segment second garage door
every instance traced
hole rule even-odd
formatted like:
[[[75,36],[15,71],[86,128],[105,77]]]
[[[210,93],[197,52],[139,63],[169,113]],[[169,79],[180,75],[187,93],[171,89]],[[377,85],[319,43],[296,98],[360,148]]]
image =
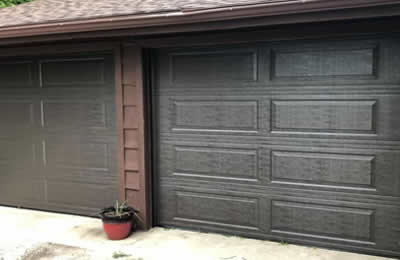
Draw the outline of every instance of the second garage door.
[[[189,49],[162,49],[157,54],[154,100],[156,104],[155,121],[155,158],[157,202],[157,220],[160,225],[187,227],[255,237],[279,239],[378,253],[400,254],[400,64],[400,39],[388,36],[379,38],[273,42],[260,44]]]
[[[97,213],[98,209],[112,204],[118,197],[118,186],[116,158],[115,102],[113,58],[112,54],[74,54],[62,56],[30,57],[0,59],[0,119],[1,123],[0,134],[0,204],[91,215]]]

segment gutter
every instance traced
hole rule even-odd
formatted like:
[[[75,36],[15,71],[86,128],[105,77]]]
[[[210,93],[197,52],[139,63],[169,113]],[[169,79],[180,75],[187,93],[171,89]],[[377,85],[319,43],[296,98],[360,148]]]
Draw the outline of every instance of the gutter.
[[[176,12],[146,14],[130,15],[96,18],[91,19],[56,22],[6,27],[0,27],[0,39],[33,36],[56,34],[81,32],[104,31],[118,29],[129,29],[162,26],[222,21],[269,16],[274,16],[288,14],[295,14],[361,8],[379,6],[388,6],[400,3],[398,0],[295,0],[277,0],[268,3],[216,8],[211,9],[175,11]],[[379,17],[379,13],[373,15]]]

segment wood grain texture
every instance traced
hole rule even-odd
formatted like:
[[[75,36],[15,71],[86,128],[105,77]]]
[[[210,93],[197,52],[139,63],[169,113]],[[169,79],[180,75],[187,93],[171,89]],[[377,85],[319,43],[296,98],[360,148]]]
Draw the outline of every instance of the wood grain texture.
[[[400,220],[397,215],[400,210],[400,178],[398,174],[400,155],[400,121],[397,115],[400,111],[399,74],[392,69],[400,65],[399,37],[384,37],[346,38],[268,42],[225,46],[228,51],[224,53],[224,46],[162,49],[157,51],[156,83],[154,87],[155,113],[155,163],[158,217],[158,224],[238,234],[261,238],[285,239],[310,244],[344,248],[359,251],[400,255],[398,231]],[[257,60],[255,67],[250,66],[250,59],[240,56],[244,49],[256,54]],[[257,78],[242,80],[253,70],[257,72]],[[201,64],[207,60],[213,72]],[[178,54],[182,55],[174,63],[170,59]],[[231,57],[236,57],[234,65],[230,66]],[[243,74],[237,73],[238,68]]]
[[[123,97],[122,108],[123,112],[122,121],[123,128],[124,170],[123,168],[124,181],[123,198],[131,205],[139,210],[140,222],[140,228],[148,229],[152,226],[151,217],[152,217],[150,196],[151,188],[149,181],[149,173],[147,172],[145,158],[147,142],[145,140],[145,125],[144,92],[142,52],[141,47],[131,46],[122,46],[122,81]]]

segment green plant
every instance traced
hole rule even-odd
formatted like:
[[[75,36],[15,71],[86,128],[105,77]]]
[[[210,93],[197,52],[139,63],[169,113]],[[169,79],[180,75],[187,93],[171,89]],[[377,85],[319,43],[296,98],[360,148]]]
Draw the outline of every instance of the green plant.
[[[126,201],[121,204],[117,199],[116,201],[112,211],[105,212],[104,214],[109,217],[118,217],[122,218],[124,216],[132,214],[132,212],[136,212],[134,210],[130,210],[132,209],[126,205]]]
[[[114,259],[123,258],[123,257],[127,257],[131,256],[131,255],[124,253],[120,251],[116,251],[118,252],[114,252],[112,256]]]
[[[12,6],[28,2],[33,1],[31,0],[0,0],[0,8],[11,6]]]
[[[281,240],[280,243],[280,245],[285,246],[289,245],[288,244],[288,242],[283,240]]]

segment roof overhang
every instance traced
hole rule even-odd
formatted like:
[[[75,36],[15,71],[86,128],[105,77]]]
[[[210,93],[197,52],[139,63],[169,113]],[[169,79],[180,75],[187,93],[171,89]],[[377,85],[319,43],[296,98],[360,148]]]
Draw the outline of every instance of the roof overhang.
[[[400,1],[396,0],[306,0],[276,0],[268,3],[244,6],[228,7],[211,9],[164,13],[119,16],[102,18],[26,25],[0,28],[0,44],[5,40],[10,43],[9,39],[16,39],[25,37],[57,35],[65,34],[101,31],[108,32],[115,30],[130,29],[135,29],[140,30],[144,35],[149,28],[185,25],[186,29],[189,25],[193,25],[193,31],[207,30],[208,29],[201,29],[198,24],[227,21],[232,21],[231,25],[228,29],[245,27],[260,26],[264,24],[259,22],[251,23],[246,23],[245,20],[257,18],[268,18],[286,16],[303,15],[299,22],[339,20],[391,16],[395,16],[400,15]],[[227,29],[227,26],[214,26],[213,30],[223,29]],[[324,12],[330,12],[331,16],[317,15]],[[297,20],[287,20],[293,23]],[[303,16],[307,15],[308,19]],[[265,26],[269,23],[265,22]],[[178,28],[175,32],[179,32]]]

